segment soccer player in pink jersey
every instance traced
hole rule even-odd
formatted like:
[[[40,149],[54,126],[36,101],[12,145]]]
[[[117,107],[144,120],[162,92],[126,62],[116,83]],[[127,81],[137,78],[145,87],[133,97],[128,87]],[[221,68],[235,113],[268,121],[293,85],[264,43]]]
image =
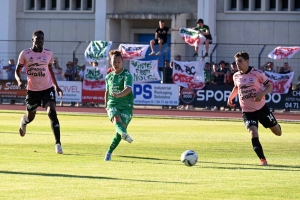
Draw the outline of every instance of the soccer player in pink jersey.
[[[255,152],[260,160],[260,165],[267,165],[267,161],[263,151],[262,145],[260,144],[258,132],[258,121],[266,128],[270,128],[273,133],[278,136],[282,135],[281,127],[277,122],[275,117],[266,104],[265,99],[265,95],[272,91],[272,85],[264,73],[258,70],[253,67],[249,66],[249,57],[248,53],[244,52],[238,52],[234,57],[237,65],[238,71],[234,74],[233,78],[234,82],[234,87],[228,99],[227,104],[232,108],[236,107],[232,100],[238,95],[240,104],[242,111],[244,123],[248,131],[251,135],[252,139],[252,145]]]
[[[47,110],[47,113],[51,123],[51,127],[54,134],[55,140],[55,149],[56,153],[62,154],[63,152],[61,145],[60,136],[60,127],[55,107],[56,103],[56,91],[61,98],[63,94],[57,83],[51,66],[53,54],[50,50],[43,48],[44,40],[44,34],[41,30],[37,30],[33,32],[32,37],[33,46],[29,48],[22,51],[19,56],[17,66],[15,73],[15,77],[18,83],[18,86],[22,89],[26,88],[25,84],[21,80],[21,75],[22,69],[24,66],[27,76],[27,94],[25,99],[27,112],[21,119],[20,123],[19,132],[22,137],[26,135],[26,127],[30,122],[34,120],[36,113],[38,107],[41,106]]]

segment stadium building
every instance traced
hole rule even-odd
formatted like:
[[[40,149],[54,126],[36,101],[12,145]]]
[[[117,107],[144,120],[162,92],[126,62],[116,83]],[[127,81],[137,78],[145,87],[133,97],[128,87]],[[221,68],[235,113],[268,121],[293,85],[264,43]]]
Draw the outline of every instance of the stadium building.
[[[300,1],[296,0],[10,0],[1,2],[1,19],[0,24],[2,28],[0,35],[0,61],[7,63],[8,58],[16,59],[20,51],[31,46],[30,38],[33,31],[37,29],[43,30],[45,34],[45,46],[52,50],[62,66],[75,55],[79,58],[80,63],[84,62],[83,53],[87,45],[86,41],[97,40],[106,40],[113,41],[113,48],[117,48],[120,43],[148,43],[153,38],[159,20],[165,20],[166,26],[174,28],[194,27],[197,19],[202,18],[205,24],[209,26],[213,39],[213,44],[210,45],[211,60],[218,63],[221,59],[229,62],[233,61],[233,55],[239,51],[247,51],[250,55],[253,66],[258,66],[270,60],[266,55],[277,46],[300,46]],[[165,50],[167,59],[173,59],[175,55],[180,54],[184,60],[193,60],[193,48],[184,43],[177,32],[171,31],[169,37],[169,49]],[[276,61],[275,66],[282,66],[284,62],[288,62],[295,71],[295,82],[300,73],[297,67],[299,63],[300,56],[299,54],[288,60]]]

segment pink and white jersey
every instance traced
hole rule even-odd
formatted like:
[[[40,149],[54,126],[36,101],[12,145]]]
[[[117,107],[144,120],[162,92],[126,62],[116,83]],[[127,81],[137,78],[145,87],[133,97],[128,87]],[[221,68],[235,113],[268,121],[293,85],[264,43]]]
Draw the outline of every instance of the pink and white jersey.
[[[33,91],[40,91],[45,90],[53,86],[53,84],[50,72],[48,67],[49,63],[53,63],[52,62],[53,53],[49,50],[44,48],[42,52],[35,52],[30,48],[22,51],[19,56],[18,61],[19,64],[24,66],[25,67],[25,71],[27,75],[27,89]]]
[[[264,73],[252,67],[249,67],[249,69],[246,73],[242,74],[241,72],[236,72],[233,77],[234,83],[237,88],[238,86],[238,93],[240,105],[244,113],[245,112],[253,112],[262,108],[265,104],[265,98],[264,96],[260,102],[253,101],[256,95],[256,94],[261,92],[262,90],[262,85],[266,85],[269,81],[267,77],[266,77]]]

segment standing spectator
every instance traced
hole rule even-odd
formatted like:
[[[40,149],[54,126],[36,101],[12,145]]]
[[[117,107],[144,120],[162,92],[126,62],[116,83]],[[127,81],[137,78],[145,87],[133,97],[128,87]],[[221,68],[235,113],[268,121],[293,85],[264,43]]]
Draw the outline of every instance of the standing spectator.
[[[233,85],[234,81],[233,83],[233,76],[235,72],[236,74],[237,70],[238,72],[237,67],[235,62],[231,62],[230,69],[229,71],[228,69],[225,75],[225,84],[228,85]]]
[[[66,81],[74,81],[76,79],[77,73],[77,72],[74,66],[73,67],[73,63],[74,62],[68,61],[66,65],[67,68],[64,74],[64,76],[66,79]],[[69,106],[75,106],[75,102],[71,102],[71,105]],[[61,103],[61,107],[63,105],[62,101]]]
[[[5,70],[7,74],[7,80],[15,80],[15,73],[16,67],[14,59],[9,59],[8,64],[7,66],[3,66],[3,70]],[[15,104],[15,100],[10,100],[10,104],[13,104],[11,105]]]
[[[233,78],[234,82],[234,87],[228,99],[227,103],[231,108],[235,107],[232,101],[238,94],[240,105],[241,105],[243,118],[246,128],[251,135],[251,138],[253,149],[257,155],[260,160],[260,165],[266,165],[268,164],[265,156],[263,150],[262,146],[259,140],[258,127],[258,122],[260,122],[265,128],[269,128],[275,135],[280,136],[282,135],[282,131],[280,126],[277,122],[275,117],[268,107],[265,100],[265,96],[272,91],[273,87],[268,79],[265,74],[258,70],[253,67],[249,66],[249,57],[248,53],[244,52],[239,52],[234,56],[236,61],[239,72],[235,73]]]
[[[59,58],[55,57],[52,64],[52,70],[54,74],[57,81],[61,81],[65,80],[63,76],[63,71],[61,67],[59,66],[58,59]]]
[[[173,29],[165,26],[165,22],[162,20],[159,21],[159,25],[156,29],[155,34],[155,39],[150,41],[150,45],[152,52],[148,55],[152,56],[156,55],[157,56],[161,55],[161,51],[163,46],[163,44],[167,43],[167,37],[168,31],[177,31],[180,29]],[[154,45],[157,45],[155,44],[159,44],[159,51],[156,53],[154,49]]]
[[[276,71],[277,73],[282,74],[286,74],[292,72],[292,70],[290,66],[289,66],[287,62],[285,62],[283,67],[278,67],[277,65]],[[282,112],[290,112],[290,108],[286,108],[281,111]],[[292,85],[291,83],[290,88],[291,90]]]
[[[49,49],[43,48],[44,42],[44,34],[41,30],[37,30],[33,32],[32,37],[33,46],[30,48],[24,50],[20,53],[17,66],[15,73],[15,77],[18,83],[18,86],[22,89],[26,89],[25,85],[21,80],[21,72],[23,67],[26,68],[28,84],[27,83],[26,108],[27,112],[21,118],[20,123],[19,132],[22,137],[25,136],[26,132],[27,125],[34,120],[38,107],[41,106],[46,109],[48,116],[50,120],[51,128],[55,138],[55,149],[56,153],[60,154],[64,153],[61,146],[60,135],[60,126],[56,111],[56,91],[62,98],[63,93],[58,85],[53,72],[51,64],[52,60],[53,54]],[[32,63],[36,63],[33,66]]]
[[[211,81],[213,85],[216,85],[217,83],[217,79],[219,75],[218,74],[218,70],[219,70],[217,65],[215,64],[213,64],[212,68],[211,77]]]
[[[78,71],[76,72],[78,73],[76,79],[76,81],[81,81],[82,82],[84,78],[85,71],[86,65],[84,64],[80,67],[82,68]],[[78,107],[79,107],[80,103],[79,102],[75,105]],[[82,102],[82,106],[84,106],[87,104],[83,103]]]
[[[74,58],[74,66],[77,72],[79,72],[81,69],[83,67],[78,64],[78,58]]]
[[[208,85],[210,83],[211,79],[211,73],[210,64],[211,63],[207,62],[205,64],[204,70],[204,74],[205,84]],[[211,107],[209,106],[207,106],[203,109],[207,110],[211,110]]]
[[[172,84],[173,82],[172,76],[173,74],[173,66],[170,65],[169,60],[165,60],[164,67],[160,67],[158,68],[161,72],[162,70],[162,83]],[[162,108],[164,109],[168,109],[169,107],[168,105],[163,105]],[[170,108],[175,108],[177,107],[173,106]]]
[[[111,161],[111,157],[113,152],[119,144],[122,139],[130,143],[134,141],[127,132],[127,128],[132,118],[133,113],[132,110],[133,110],[134,98],[132,90],[133,84],[133,80],[132,76],[129,71],[122,67],[123,63],[123,59],[120,51],[116,50],[109,51],[110,62],[115,71],[108,74],[105,79],[106,84],[105,99],[105,106],[109,120],[112,122],[115,128],[115,135],[112,140],[111,144],[106,153],[104,160],[107,161]]]
[[[274,68],[274,63],[272,62],[266,62],[265,64],[260,67],[260,68],[263,72],[266,71],[276,73],[275,69]]]
[[[201,33],[206,38],[205,42],[205,46],[206,52],[204,56],[203,55],[201,61],[205,59],[204,58],[208,56],[209,46],[209,44],[212,44],[212,37],[210,31],[209,26],[205,25],[203,19],[198,19],[196,23],[198,25],[192,29],[199,31],[199,33]],[[199,49],[197,45],[195,48],[195,52],[193,56],[193,57],[197,57],[198,55],[198,51]]]
[[[227,74],[227,69],[225,67],[226,64],[224,60],[221,60],[219,64],[219,68],[217,72],[218,73],[217,84],[222,84],[223,86],[225,78],[225,76],[226,72]]]

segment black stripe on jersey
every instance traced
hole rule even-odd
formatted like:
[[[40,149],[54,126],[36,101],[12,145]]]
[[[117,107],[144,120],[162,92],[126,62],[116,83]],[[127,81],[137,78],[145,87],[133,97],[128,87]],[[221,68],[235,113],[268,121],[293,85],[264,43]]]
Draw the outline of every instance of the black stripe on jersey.
[[[269,80],[267,80],[262,84],[265,85],[269,83]]]

